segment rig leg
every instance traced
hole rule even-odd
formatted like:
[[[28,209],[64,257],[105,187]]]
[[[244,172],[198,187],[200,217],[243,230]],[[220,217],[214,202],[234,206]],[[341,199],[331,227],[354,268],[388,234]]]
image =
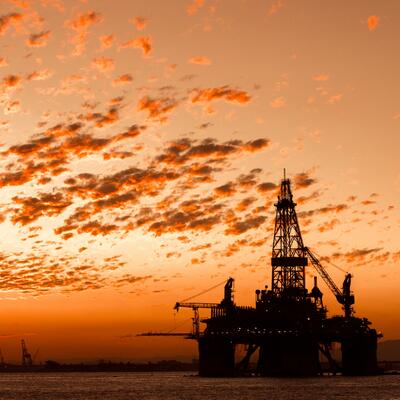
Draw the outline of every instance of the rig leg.
[[[341,346],[342,354],[342,370],[344,375],[373,375],[379,373],[377,361],[377,336],[373,331],[366,334],[362,334],[343,339]]]
[[[224,338],[217,338],[201,337],[198,339],[199,353],[199,375],[206,377],[233,376],[235,372],[235,345],[231,340]]]
[[[301,337],[296,336],[294,337],[277,337],[273,338],[264,344],[260,346],[260,350],[258,366],[258,372],[263,376],[316,376],[320,372],[319,359],[319,350],[318,343],[314,338],[306,336]]]

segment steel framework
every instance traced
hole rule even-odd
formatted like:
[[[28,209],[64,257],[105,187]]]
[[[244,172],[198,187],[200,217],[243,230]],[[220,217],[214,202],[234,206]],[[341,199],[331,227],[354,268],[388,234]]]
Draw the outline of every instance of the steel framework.
[[[295,209],[296,203],[294,203],[290,185],[290,180],[285,177],[282,181],[277,203],[275,204],[276,210],[275,226],[274,233],[271,263],[272,267],[272,289],[273,293],[280,296],[291,293],[297,296],[305,295],[305,267],[308,263],[299,226]]]

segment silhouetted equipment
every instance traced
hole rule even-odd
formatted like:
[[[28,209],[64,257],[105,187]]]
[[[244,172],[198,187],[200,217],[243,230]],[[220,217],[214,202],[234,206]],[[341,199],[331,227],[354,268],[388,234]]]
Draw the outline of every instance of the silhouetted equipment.
[[[25,366],[32,366],[33,364],[33,360],[31,355],[28,350],[24,339],[21,340],[22,359],[22,365]]]
[[[186,306],[194,311],[193,330],[186,338],[198,340],[199,356],[199,375],[204,376],[231,376],[245,373],[252,356],[258,351],[257,373],[266,376],[310,376],[322,373],[320,355],[324,356],[329,363],[331,372],[340,372],[346,375],[369,375],[378,373],[377,360],[377,340],[381,335],[371,328],[368,319],[355,317],[353,308],[354,296],[351,291],[351,275],[347,272],[341,289],[336,285],[314,253],[304,246],[297,217],[289,180],[284,174],[277,203],[271,263],[272,271],[271,289],[256,290],[256,307],[239,306],[234,303],[233,294],[233,278],[227,279],[224,289],[224,297],[220,303],[189,303],[195,296],[175,304],[175,311]],[[323,295],[314,276],[314,286],[309,293],[306,287],[305,270],[311,264],[322,278],[343,308],[344,316],[327,317],[327,311],[322,302]],[[330,351],[333,343],[340,343],[342,360],[336,362]],[[235,347],[240,344],[246,346],[246,354],[237,364],[235,361]],[[199,313],[200,308],[211,309],[211,317],[200,320]],[[200,331],[200,321],[206,324],[204,331]]]
[[[315,255],[307,248],[305,248],[307,253],[310,258],[312,264],[321,276],[329,288],[335,296],[338,302],[343,305],[343,308],[345,312],[345,317],[348,318],[352,316],[353,312],[352,304],[354,304],[355,300],[354,296],[351,292],[350,285],[351,287],[351,274],[347,273],[344,280],[343,285],[343,289],[342,291],[338,288],[325,269],[321,264]]]

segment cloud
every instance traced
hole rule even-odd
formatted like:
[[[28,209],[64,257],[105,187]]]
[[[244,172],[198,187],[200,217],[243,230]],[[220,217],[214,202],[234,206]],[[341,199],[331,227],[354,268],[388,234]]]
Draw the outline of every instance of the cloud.
[[[139,284],[155,277],[151,275],[138,276],[127,274],[113,276],[108,272],[118,270],[126,263],[119,260],[119,256],[109,257],[103,260],[85,258],[84,260],[76,255],[67,253],[54,255],[47,252],[36,251],[28,253],[9,253],[1,252],[0,257],[2,265],[2,278],[0,284],[0,289],[3,293],[12,292],[28,295],[44,295],[52,293],[67,293],[101,289],[105,287],[113,287],[118,288],[126,285]]]
[[[156,98],[158,99],[147,97],[149,96],[143,96],[139,101],[137,107],[138,111],[146,111],[148,114],[148,118],[162,123],[167,121],[167,117],[166,115],[170,113],[178,106],[178,102],[174,99],[165,97],[163,98]]]
[[[350,251],[342,253],[340,252],[336,252],[332,254],[333,259],[334,258],[344,258],[346,262],[350,263],[357,262],[364,262],[367,257],[372,255],[382,250],[382,248],[365,248],[363,249],[354,249]]]
[[[214,191],[218,197],[228,197],[234,195],[236,191],[236,188],[232,181],[227,183],[221,186],[215,188]]]
[[[49,216],[49,217],[58,215],[71,205],[71,199],[65,198],[63,194],[59,192],[54,194],[50,193],[42,193],[35,197],[27,197],[23,198],[16,196],[12,198],[15,205],[20,205],[20,208],[13,209],[13,215],[11,219],[14,224],[18,223],[22,225],[30,224],[43,216]]]
[[[23,18],[24,18],[23,14],[19,13],[11,13],[0,16],[0,35],[1,35],[5,34],[7,30],[11,27],[17,28],[20,24]]]
[[[136,28],[139,31],[143,30],[147,27],[148,19],[141,17],[137,16],[130,20],[129,20]]]
[[[313,178],[311,178],[308,172],[304,172],[302,173],[296,174],[294,178],[295,187],[296,189],[307,188],[312,185],[316,183],[316,180]]]
[[[148,280],[154,278],[154,276],[152,275],[141,276],[137,276],[129,274],[124,274],[122,277],[116,280],[113,286],[118,287],[129,284],[129,285],[134,284]]]
[[[257,201],[258,200],[254,197],[246,197],[239,202],[236,207],[235,206],[236,211],[242,212],[248,209],[251,205]]]
[[[120,49],[133,48],[141,49],[144,57],[148,56],[151,53],[152,49],[152,40],[150,36],[143,36],[128,41],[123,43],[120,45]]]
[[[255,152],[267,147],[270,145],[270,140],[265,138],[261,138],[259,139],[251,140],[245,143],[244,142],[243,149],[250,152]]]
[[[47,7],[50,6],[54,8],[60,12],[64,12],[65,10],[65,6],[63,1],[61,0],[41,0],[41,4],[43,7]]]
[[[340,94],[333,95],[329,97],[328,102],[330,104],[336,104],[340,102],[343,96],[343,95],[339,93]]]
[[[277,97],[271,101],[270,102],[270,106],[273,108],[278,109],[276,108],[281,108],[285,107],[287,102],[285,97],[281,96],[280,96],[278,97]]]
[[[258,176],[262,171],[261,169],[257,168],[252,170],[247,174],[241,174],[237,179],[237,183],[240,187],[245,189],[249,189],[256,185],[258,180]]]
[[[298,216],[301,217],[308,217],[316,215],[325,214],[333,212],[337,213],[342,212],[348,209],[350,207],[346,204],[342,203],[343,204],[331,205],[331,204],[327,206],[307,211],[304,211],[298,212]]]
[[[43,31],[39,33],[30,35],[26,42],[27,45],[31,47],[42,47],[46,46],[51,35],[51,33],[48,29],[48,31]]]
[[[186,138],[185,138],[172,142],[162,154],[157,157],[157,161],[172,165],[181,165],[200,158],[212,158],[214,162],[217,161],[222,161],[229,156],[235,154],[247,151],[253,152],[268,147],[269,143],[269,139],[258,139],[247,142],[243,142],[239,140],[234,140],[222,143],[218,143],[212,138],[205,139],[200,142]]]
[[[114,79],[113,82],[114,85],[123,85],[131,83],[133,80],[133,78],[131,74],[123,74]]]
[[[212,229],[212,227],[220,223],[221,217],[218,215],[207,215],[207,210],[200,209],[195,211],[185,212],[180,211],[179,208],[175,211],[171,210],[160,216],[159,220],[151,224],[148,229],[152,232],[159,236],[166,233],[176,233],[186,231],[208,231]]]
[[[21,109],[21,102],[18,100],[13,100],[6,103],[3,109],[3,113],[6,115],[18,113]]]
[[[126,130],[107,137],[95,137],[94,135],[82,132],[84,124],[79,122],[68,124],[60,124],[48,129],[41,134],[35,136],[25,143],[11,146],[2,152],[2,156],[14,156],[18,157],[18,163],[9,164],[8,170],[0,175],[0,187],[22,185],[34,179],[58,175],[66,171],[70,162],[74,159],[84,158],[100,152],[113,144],[134,138],[142,131],[144,127],[133,125]],[[118,114],[116,106],[112,106],[106,114],[95,113],[82,117],[92,122],[97,127],[113,124],[118,120]]]
[[[27,75],[26,79],[29,81],[45,80],[49,78],[53,75],[53,72],[51,70],[47,69],[42,69],[44,70],[40,70],[34,71],[31,73]]]
[[[101,14],[93,11],[90,12],[78,14],[73,19],[65,21],[65,26],[71,29],[75,33],[70,39],[70,43],[74,45],[73,55],[77,56],[82,54],[85,49],[88,33],[90,27],[103,21],[103,18]]]
[[[110,107],[106,113],[98,113],[100,112],[93,113],[89,113],[85,116],[81,116],[81,118],[86,120],[87,121],[93,121],[95,122],[95,126],[99,128],[116,123],[119,119],[118,109],[117,105],[114,105]]]
[[[194,0],[187,6],[186,11],[189,16],[191,16],[198,12],[198,10],[204,6],[205,2],[205,0]]]
[[[92,60],[91,66],[97,69],[102,72],[107,72],[111,71],[115,69],[115,64],[113,59],[104,57],[100,57]]]
[[[257,228],[265,222],[267,218],[264,216],[250,216],[242,220],[239,220],[236,218],[229,222],[228,227],[225,231],[225,235],[239,235],[244,233],[251,229]]]
[[[110,48],[114,42],[115,38],[114,35],[103,35],[99,37],[99,39],[101,46],[101,50],[104,50]]]
[[[257,191],[261,192],[259,193],[264,193],[276,190],[278,187],[279,186],[272,182],[264,182],[258,185],[257,186]]]
[[[194,89],[192,93],[193,93],[193,97],[191,99],[191,103],[201,103],[210,102],[216,100],[222,99],[228,102],[239,103],[243,104],[247,103],[251,100],[251,96],[245,91],[231,88],[227,85],[221,87],[198,89]]]
[[[380,19],[378,16],[374,15],[370,15],[367,20],[367,23],[369,31],[373,31],[378,27]]]
[[[6,76],[2,79],[0,88],[0,92],[5,91],[13,90],[17,88],[21,84],[22,80],[22,77],[18,75],[11,74]]]
[[[331,220],[320,225],[319,225],[318,229],[321,233],[323,232],[332,230],[335,226],[339,224],[341,222],[337,219],[335,218]]]
[[[98,221],[90,221],[82,225],[77,229],[78,233],[82,234],[83,233],[88,233],[94,236],[101,235],[105,236],[117,230],[118,226],[114,224],[103,224]]]
[[[269,9],[267,13],[268,16],[271,16],[275,14],[284,6],[283,1],[284,0],[273,0],[271,5],[270,5]]]
[[[330,75],[328,74],[318,74],[313,76],[313,80],[318,81],[328,81],[330,79]]]
[[[199,65],[203,65],[207,66],[212,64],[211,60],[207,57],[203,56],[193,56],[195,57],[191,57],[188,61],[188,63]]]

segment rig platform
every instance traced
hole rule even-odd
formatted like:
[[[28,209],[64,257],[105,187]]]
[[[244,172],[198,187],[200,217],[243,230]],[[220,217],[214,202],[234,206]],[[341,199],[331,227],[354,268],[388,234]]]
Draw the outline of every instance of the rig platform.
[[[291,189],[290,180],[285,177],[281,183],[279,196],[275,205],[276,213],[271,263],[272,273],[271,289],[256,290],[256,302],[254,307],[236,305],[233,296],[234,278],[229,278],[225,283],[223,300],[219,303],[179,302],[175,304],[176,311],[183,307],[190,308],[194,311],[193,330],[190,334],[166,334],[166,336],[183,335],[198,342],[199,358],[199,375],[208,377],[227,376],[235,376],[245,374],[254,353],[258,353],[256,373],[262,376],[313,376],[322,374],[320,360],[322,354],[329,364],[331,372],[346,375],[373,375],[379,373],[377,358],[377,341],[381,334],[371,328],[368,319],[355,317],[353,307],[355,299],[351,289],[351,275],[347,272],[341,289],[333,281],[314,253],[304,245],[297,217]],[[314,276],[314,287],[308,292],[305,282],[305,271],[310,264],[315,268],[343,308],[343,316],[328,317],[326,308],[323,304],[321,291]],[[339,343],[341,354],[341,361],[335,361],[331,354],[332,343]],[[246,349],[245,356],[236,363],[235,350],[238,345],[245,345]],[[200,320],[199,311],[203,308],[211,309],[210,318]],[[200,321],[206,324],[204,331],[200,332]],[[163,334],[146,333],[146,336]]]

